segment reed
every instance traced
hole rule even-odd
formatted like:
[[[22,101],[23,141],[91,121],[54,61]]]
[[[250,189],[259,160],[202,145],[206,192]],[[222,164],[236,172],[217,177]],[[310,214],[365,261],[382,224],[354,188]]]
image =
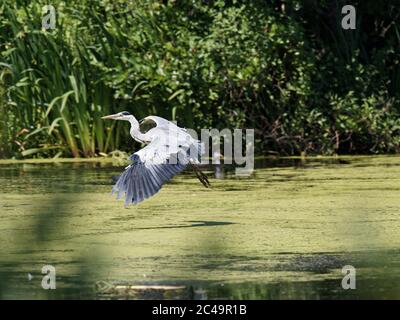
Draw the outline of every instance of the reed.
[[[61,19],[55,31],[48,31],[37,29],[37,23],[41,17],[41,6],[32,4],[29,8],[29,16],[21,20],[22,13],[12,6],[3,6],[2,11],[5,17],[1,30],[5,39],[4,32],[12,32],[13,36],[7,36],[8,40],[12,39],[11,43],[3,44],[3,59],[9,63],[2,63],[3,74],[7,73],[9,77],[9,83],[7,91],[13,102],[7,113],[13,114],[18,123],[14,126],[20,130],[24,130],[19,142],[21,154],[26,157],[39,152],[46,152],[56,156],[91,157],[101,153],[106,153],[116,147],[116,140],[115,131],[107,129],[99,119],[102,115],[114,112],[112,95],[113,91],[104,84],[98,71],[93,69],[90,59],[93,55],[91,46],[85,44],[83,37],[85,32],[71,33]],[[106,42],[103,46],[110,46]]]

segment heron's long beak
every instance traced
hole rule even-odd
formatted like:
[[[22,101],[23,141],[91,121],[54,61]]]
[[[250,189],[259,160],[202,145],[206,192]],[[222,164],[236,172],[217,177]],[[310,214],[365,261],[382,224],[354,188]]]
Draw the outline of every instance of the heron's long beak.
[[[100,119],[116,119],[118,116],[118,114],[115,114],[111,115],[104,116]]]

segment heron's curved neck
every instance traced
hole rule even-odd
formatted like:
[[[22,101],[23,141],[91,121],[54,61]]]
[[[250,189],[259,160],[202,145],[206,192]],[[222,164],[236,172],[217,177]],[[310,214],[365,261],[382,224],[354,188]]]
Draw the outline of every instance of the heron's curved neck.
[[[139,142],[147,142],[147,140],[148,140],[144,134],[140,132],[140,128],[139,123],[135,117],[134,116],[130,116],[129,121],[131,125],[130,133],[133,138],[134,139]]]

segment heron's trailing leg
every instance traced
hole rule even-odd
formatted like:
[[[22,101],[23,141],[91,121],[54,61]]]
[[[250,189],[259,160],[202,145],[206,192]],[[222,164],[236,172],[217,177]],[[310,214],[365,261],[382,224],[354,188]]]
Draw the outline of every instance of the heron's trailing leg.
[[[197,177],[203,185],[207,188],[209,188],[211,186],[208,180],[208,177],[201,171],[197,165],[191,162],[189,162],[191,166],[196,174]]]

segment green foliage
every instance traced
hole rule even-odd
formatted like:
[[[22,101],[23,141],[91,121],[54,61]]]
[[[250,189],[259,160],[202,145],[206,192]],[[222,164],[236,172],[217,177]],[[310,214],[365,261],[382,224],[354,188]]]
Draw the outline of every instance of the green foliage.
[[[362,153],[399,152],[400,72],[399,56],[400,34],[398,27],[399,9],[391,0],[377,6],[374,1],[354,2],[357,9],[357,30],[343,30],[340,25],[342,1],[277,1],[273,3],[262,1],[125,1],[121,0],[51,1],[57,11],[57,30],[41,31],[42,7],[47,1],[21,1],[1,0],[0,14],[6,18],[0,21],[0,71],[4,93],[0,107],[9,125],[1,137],[7,137],[7,153],[2,149],[2,156],[92,156],[116,150],[131,150],[127,127],[118,123],[104,123],[99,119],[103,115],[127,109],[140,118],[153,113],[177,121],[181,125],[194,128],[256,128],[258,152],[276,151],[282,154],[317,153]]]
[[[9,146],[10,142],[8,138],[9,138],[8,125],[7,127],[8,120],[6,116],[7,114],[5,111],[5,91],[3,82],[0,79],[0,114],[3,114],[4,116],[0,118],[0,158],[4,158],[9,157]]]

